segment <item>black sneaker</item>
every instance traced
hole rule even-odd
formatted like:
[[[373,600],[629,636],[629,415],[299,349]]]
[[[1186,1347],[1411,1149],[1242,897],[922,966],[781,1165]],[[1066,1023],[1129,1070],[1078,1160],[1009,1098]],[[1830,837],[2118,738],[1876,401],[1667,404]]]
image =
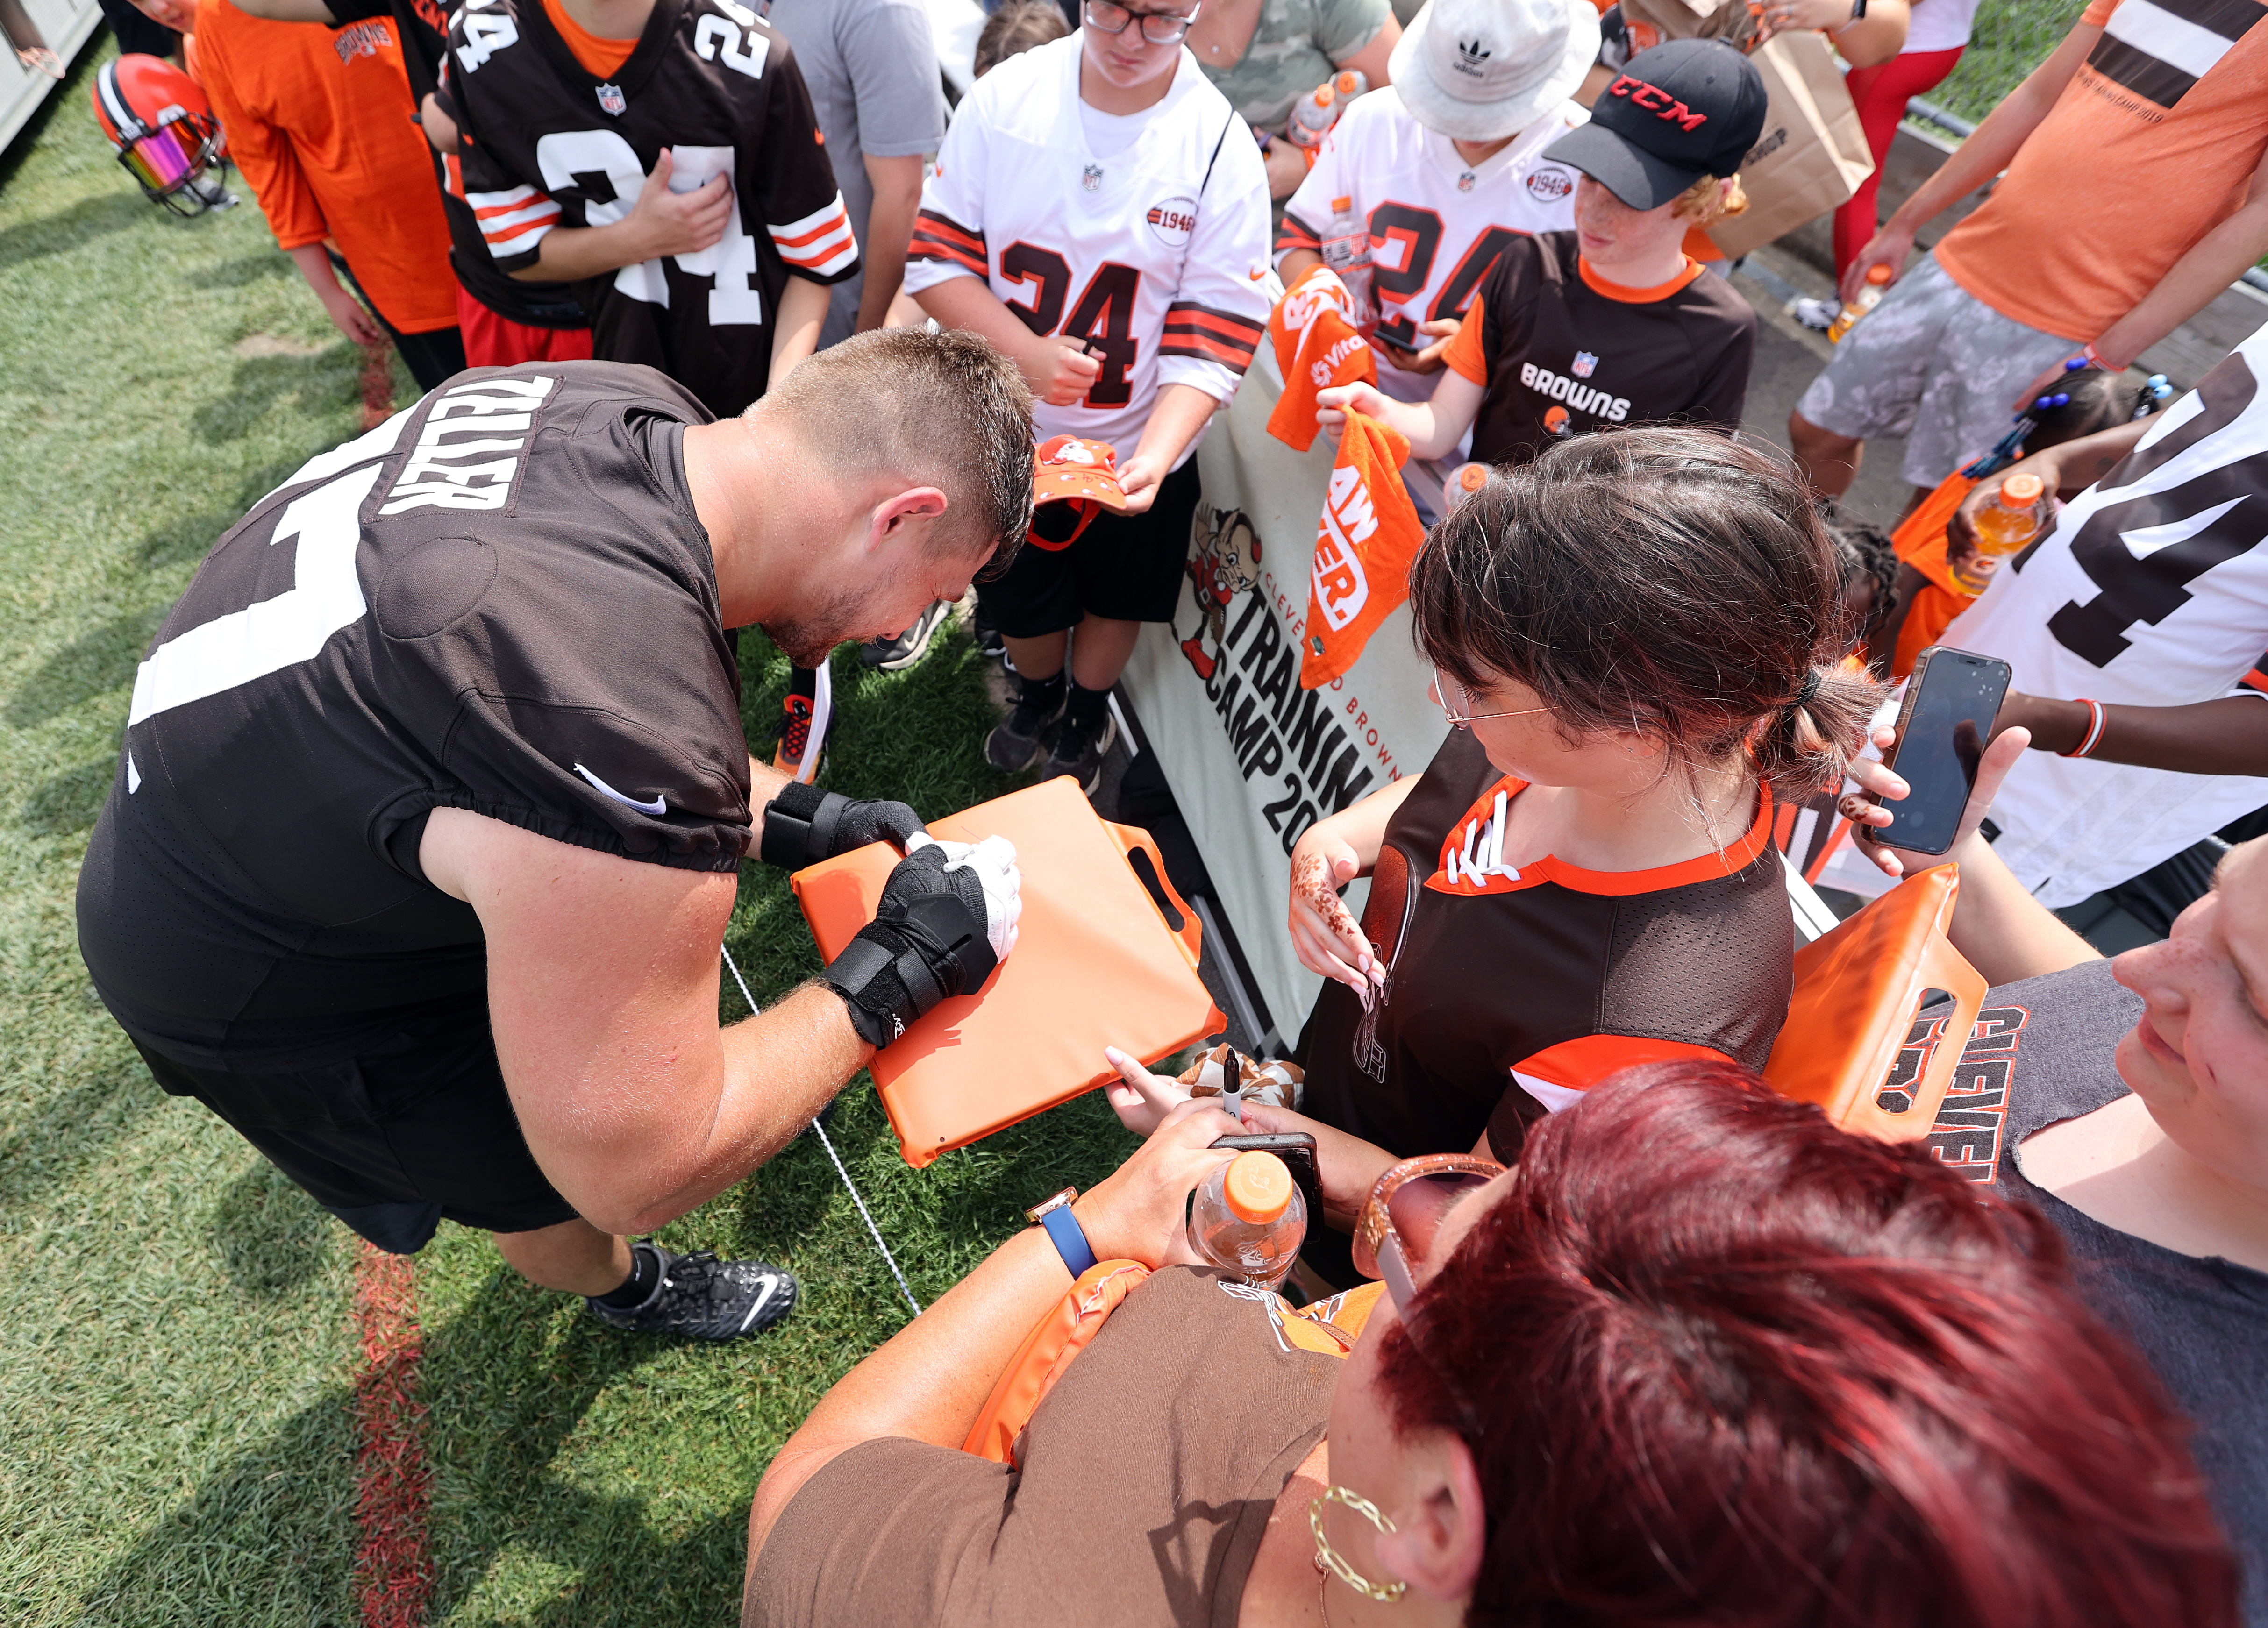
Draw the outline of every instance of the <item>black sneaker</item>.
[[[709,1250],[678,1256],[643,1240],[631,1247],[657,1255],[661,1267],[660,1281],[644,1302],[630,1308],[609,1308],[595,1299],[587,1300],[593,1315],[613,1328],[717,1342],[756,1334],[783,1319],[794,1307],[798,1293],[796,1280],[784,1271],[756,1261],[720,1261]]]
[[[971,620],[971,630],[979,653],[986,659],[1006,662],[1007,651],[1005,639],[991,622],[980,599],[974,611]]]
[[[941,625],[952,608],[948,602],[939,601],[925,610],[914,624],[900,635],[871,640],[862,647],[861,660],[865,667],[890,672],[901,671],[918,662],[927,652],[936,630]]]
[[[1099,784],[1104,760],[1116,740],[1116,722],[1106,708],[1099,725],[1084,729],[1067,718],[1060,729],[1048,761],[1040,776],[1042,781],[1067,775],[1077,779],[1083,792],[1091,796]]]
[[[1033,688],[1020,679],[1017,689],[1017,698],[1005,719],[989,734],[985,745],[986,758],[995,767],[1009,773],[1020,772],[1032,765],[1062,713],[1068,686],[1057,684],[1054,704],[1043,708],[1033,696]]]

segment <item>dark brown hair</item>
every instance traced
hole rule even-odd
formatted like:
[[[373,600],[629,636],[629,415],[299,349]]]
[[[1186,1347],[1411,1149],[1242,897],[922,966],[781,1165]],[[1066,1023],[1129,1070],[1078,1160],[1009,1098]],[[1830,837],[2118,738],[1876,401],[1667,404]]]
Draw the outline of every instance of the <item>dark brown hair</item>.
[[[1923,1142],[1895,1145],[1838,1131],[1815,1106],[1778,1096],[1747,1070],[1715,1060],[1650,1064],[1617,1074],[1532,1131],[1513,1180],[1411,1303],[1410,1321],[1379,1330],[1378,1382],[1396,1433],[1439,1429],[1466,1441],[1480,1483],[1489,1539],[1464,1621],[1471,1628],[1651,1628],[1708,1624],[1757,1628],[2236,1627],[2238,1576],[2179,1416],[2146,1362],[2078,1296],[2053,1223],[1947,1170]]]
[[[1420,652],[1471,690],[1506,675],[1531,688],[1567,734],[1624,729],[1659,738],[1687,774],[1742,750],[1778,799],[1797,800],[1840,778],[1881,692],[1874,680],[1839,667],[1854,631],[1841,602],[1839,558],[1804,486],[1783,455],[1702,429],[1661,426],[1593,433],[1553,447],[1528,465],[1504,470],[1433,529],[1411,572],[1410,593]]]
[[[810,356],[747,410],[784,414],[805,446],[833,468],[865,474],[886,472],[944,490],[951,506],[937,545],[958,553],[992,549],[986,574],[1003,569],[1027,533],[1035,460],[1031,394],[1016,365],[986,340],[968,331],[882,328],[853,336]]]
[[[1071,30],[1062,9],[1052,0],[1007,0],[986,19],[979,34],[974,55],[974,76],[979,78],[1004,60],[1067,35]]]

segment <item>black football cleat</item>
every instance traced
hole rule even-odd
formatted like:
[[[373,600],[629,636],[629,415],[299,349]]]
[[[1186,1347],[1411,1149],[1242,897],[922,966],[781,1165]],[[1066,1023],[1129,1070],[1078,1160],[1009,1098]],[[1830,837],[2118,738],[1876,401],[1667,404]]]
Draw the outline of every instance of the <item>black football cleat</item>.
[[[678,1256],[643,1240],[631,1245],[634,1249],[652,1251],[660,1263],[660,1280],[644,1302],[630,1308],[611,1308],[593,1298],[587,1300],[593,1315],[610,1328],[719,1342],[757,1334],[787,1316],[798,1297],[797,1280],[784,1270],[756,1261],[720,1261],[709,1250]]]

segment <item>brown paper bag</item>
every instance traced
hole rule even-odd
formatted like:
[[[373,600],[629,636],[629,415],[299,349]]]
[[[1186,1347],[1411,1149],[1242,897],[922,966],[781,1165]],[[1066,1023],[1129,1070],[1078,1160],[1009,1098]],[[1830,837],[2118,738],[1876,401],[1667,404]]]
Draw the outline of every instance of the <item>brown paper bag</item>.
[[[1621,10],[1631,55],[1667,41],[1701,38],[1724,38],[1747,50],[1757,29],[1745,0],[1621,0]]]
[[[1825,38],[1814,31],[1777,34],[1749,54],[1764,79],[1769,99],[1764,129],[1738,172],[1749,208],[1709,228],[1709,235],[1727,258],[1736,258],[1843,205],[1874,167],[1857,113]]]

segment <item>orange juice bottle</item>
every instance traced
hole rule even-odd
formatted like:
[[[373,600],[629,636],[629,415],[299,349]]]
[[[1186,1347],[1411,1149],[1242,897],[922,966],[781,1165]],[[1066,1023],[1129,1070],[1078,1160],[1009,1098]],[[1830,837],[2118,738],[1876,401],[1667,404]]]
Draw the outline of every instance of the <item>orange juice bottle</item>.
[[[1828,328],[1827,336],[1830,343],[1838,343],[1855,323],[1866,315],[1881,302],[1891,276],[1891,268],[1886,264],[1878,264],[1869,269],[1864,284],[1854,300],[1845,303]]]
[[[1957,583],[1972,593],[1981,593],[1989,583],[2002,559],[2025,548],[2039,533],[2045,519],[2043,483],[2037,475],[2021,471],[2005,477],[1992,500],[1973,518],[1977,543],[1974,552],[1952,567]]]

